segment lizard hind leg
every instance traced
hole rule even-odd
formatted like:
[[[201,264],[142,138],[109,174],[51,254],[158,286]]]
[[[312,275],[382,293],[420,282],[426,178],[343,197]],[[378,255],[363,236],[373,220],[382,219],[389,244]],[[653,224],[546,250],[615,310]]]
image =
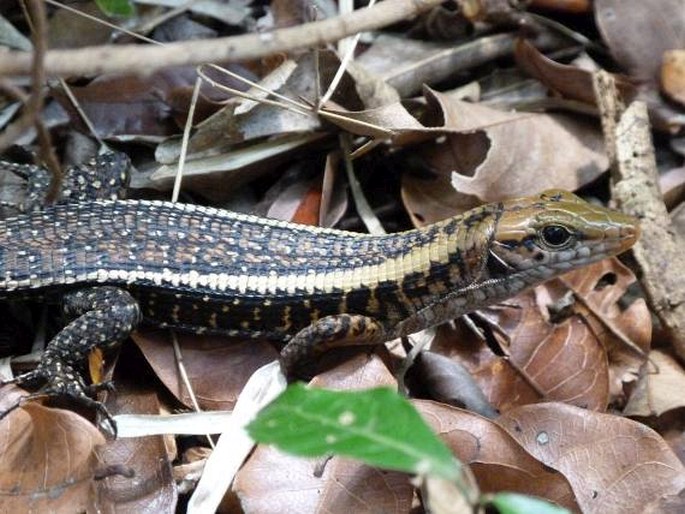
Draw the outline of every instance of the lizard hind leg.
[[[354,345],[370,345],[383,343],[387,340],[386,331],[383,325],[375,319],[367,316],[351,314],[337,314],[324,317],[301,330],[290,340],[282,350],[280,359],[283,372],[289,381],[305,375],[305,369],[315,361],[316,357],[333,348]]]
[[[91,392],[108,387],[97,384],[88,386],[84,377],[88,357],[93,350],[98,349],[107,350],[123,341],[140,321],[141,315],[137,302],[127,291],[111,286],[89,288],[68,293],[63,300],[66,314],[77,317],[67,325],[51,340],[42,356],[37,368],[0,384],[12,383],[30,388],[39,388],[36,392],[22,398],[21,403],[33,399],[55,397],[71,399],[89,408],[95,408],[105,415],[106,419],[111,419],[103,405],[90,397]]]

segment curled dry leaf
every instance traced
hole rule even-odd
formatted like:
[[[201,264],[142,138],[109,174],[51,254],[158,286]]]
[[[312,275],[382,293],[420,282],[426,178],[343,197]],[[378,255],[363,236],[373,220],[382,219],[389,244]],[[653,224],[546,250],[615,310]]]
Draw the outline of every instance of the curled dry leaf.
[[[508,412],[498,419],[497,423],[530,454],[546,466],[560,472],[570,483],[582,512],[589,514],[635,514],[644,512],[650,505],[657,504],[664,497],[677,494],[685,487],[685,468],[659,434],[644,425],[625,418],[581,409],[568,405],[550,403],[522,406]]]
[[[451,99],[445,95],[429,92],[428,97],[437,117],[436,128],[423,130],[445,134],[441,138],[418,146],[413,150],[414,158],[421,159],[428,172],[424,174],[404,174],[402,185],[402,194],[405,205],[418,224],[429,223],[467,210],[482,202],[499,201],[505,198],[525,195],[551,187],[573,190],[597,178],[608,167],[599,132],[586,123],[559,115],[552,116],[539,114],[502,112],[484,106]]]
[[[519,67],[542,82],[553,90],[560,93],[565,97],[579,100],[591,104],[595,102],[591,72],[569,65],[557,63],[544,55],[525,39],[520,39],[516,42],[514,56]]]
[[[2,512],[36,512],[69,513],[85,511],[91,496],[92,480],[100,464],[94,451],[96,446],[104,444],[105,439],[89,421],[70,411],[47,408],[33,402],[12,412],[0,422],[0,503]],[[5,410],[24,393],[12,386],[4,386],[0,409]]]
[[[559,115],[523,114],[505,113],[480,105],[452,100],[444,114],[465,120],[465,126],[445,120],[445,137],[434,142],[426,143],[415,149],[415,156],[423,161],[427,174],[404,174],[402,185],[402,193],[405,206],[419,224],[435,221],[463,212],[483,202],[498,201],[510,197],[522,196],[551,187],[573,190],[593,180],[603,172],[607,165],[598,132],[588,124]],[[436,93],[436,100],[441,96]]]
[[[232,408],[238,395],[252,373],[261,366],[278,358],[274,347],[266,342],[254,341],[239,342],[216,336],[197,337],[186,334],[178,334],[178,340],[185,368],[190,382],[201,408],[208,410],[227,410]],[[180,376],[169,333],[151,330],[137,330],[132,337],[157,375],[176,398],[187,406],[192,408],[192,403],[187,390]]]
[[[649,355],[649,359],[645,362],[640,370],[640,377],[623,412],[627,416],[659,416],[664,413],[678,408],[685,407],[685,370],[673,357],[659,350],[654,350]]]
[[[428,423],[441,437],[460,461],[470,466],[483,493],[503,491],[517,492],[542,497],[571,509],[577,509],[570,485],[562,475],[548,468],[529,454],[495,422],[460,409],[428,401],[415,400],[413,403]]]
[[[558,63],[543,55],[538,49],[525,39],[518,39],[515,48],[515,57],[519,67],[554,91],[559,93],[566,98],[573,99],[594,105],[595,101],[592,72],[576,66]],[[614,77],[625,101],[628,102],[635,94],[634,88],[625,80],[618,76]]]
[[[599,131],[590,124],[560,115],[503,112],[481,105],[454,100],[437,92],[427,91],[426,96],[430,106],[434,108],[435,126],[445,131],[446,143],[443,148],[434,148],[434,152],[445,152],[444,156],[437,156],[441,173],[451,172],[452,185],[459,192],[476,196],[483,202],[499,201],[504,198],[528,195],[552,187],[574,190],[598,177],[608,166]],[[480,136],[480,144],[475,146],[473,140],[453,135],[475,134]],[[429,161],[430,155],[423,155]]]

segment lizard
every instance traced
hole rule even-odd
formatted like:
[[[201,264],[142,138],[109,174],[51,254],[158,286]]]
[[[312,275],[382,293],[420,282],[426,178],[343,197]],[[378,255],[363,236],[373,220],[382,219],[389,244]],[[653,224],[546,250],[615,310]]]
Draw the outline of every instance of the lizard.
[[[49,343],[37,368],[5,382],[39,389],[26,397],[65,396],[106,413],[103,405],[91,396],[104,384],[89,385],[84,378],[84,364],[92,350],[117,347],[141,323],[193,332],[275,340],[285,344],[281,352],[282,367],[290,379],[300,374],[302,365],[330,347],[348,344],[378,344],[434,326],[474,310],[500,302],[552,277],[628,250],[640,235],[636,218],[585,201],[568,191],[548,190],[535,195],[486,204],[453,217],[423,227],[386,235],[373,235],[307,226],[204,206],[163,201],[123,200],[116,193],[89,200],[74,195],[59,203],[38,210],[34,197],[32,211],[0,221],[0,299],[46,298],[62,300],[65,312],[73,318]],[[128,160],[103,156],[84,168],[119,173]],[[117,190],[122,180],[110,183]]]

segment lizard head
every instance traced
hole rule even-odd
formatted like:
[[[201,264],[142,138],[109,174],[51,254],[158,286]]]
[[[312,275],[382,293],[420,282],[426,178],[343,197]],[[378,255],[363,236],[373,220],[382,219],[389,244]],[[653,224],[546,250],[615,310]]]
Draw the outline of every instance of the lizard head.
[[[540,279],[550,277],[620,253],[631,247],[639,236],[640,231],[637,219],[625,214],[586,202],[572,193],[560,190],[548,190],[535,197],[511,200],[503,204],[503,209],[495,228],[492,243],[489,248],[487,267],[491,278],[526,270]]]

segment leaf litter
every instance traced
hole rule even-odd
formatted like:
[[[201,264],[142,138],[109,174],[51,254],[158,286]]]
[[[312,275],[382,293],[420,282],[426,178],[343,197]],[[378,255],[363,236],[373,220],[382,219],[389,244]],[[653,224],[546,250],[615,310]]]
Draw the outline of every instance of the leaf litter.
[[[361,231],[369,214],[391,231],[420,226],[457,214],[482,203],[556,187],[579,191],[585,197],[606,200],[608,161],[597,116],[589,60],[614,72],[625,100],[643,99],[648,102],[664,173],[683,164],[676,136],[684,124],[682,56],[685,6],[678,0],[655,3],[596,1],[592,9],[569,1],[570,18],[561,2],[530,2],[529,10],[516,10],[504,2],[458,2],[457,10],[438,9],[388,30],[365,34],[330,101],[318,105],[341,62],[331,47],[292,51],[230,65],[231,75],[205,65],[199,70],[204,82],[188,147],[183,201],[211,202],[231,209]],[[466,370],[466,378],[425,368],[407,392],[417,398],[448,398],[488,414],[488,418],[431,400],[414,400],[417,408],[473,473],[481,492],[512,491],[537,496],[581,512],[651,512],[682,507],[683,473],[682,366],[658,325],[653,331],[650,307],[635,287],[632,270],[616,260],[609,260],[551,282],[438,329],[430,351]],[[177,510],[178,495],[192,490],[206,454],[206,440],[157,436],[106,443],[85,418],[64,410],[27,404],[0,422],[3,470],[2,505],[18,512],[27,497],[33,509],[115,508],[139,511],[155,503],[164,512]],[[95,135],[134,157],[136,195],[166,196],[174,176],[196,75],[191,67],[169,67],[158,73],[77,76],[47,92],[46,107],[54,110],[48,129],[64,163],[77,156],[75,129],[89,133],[79,114],[85,111]],[[299,511],[409,512],[421,499],[406,476],[343,459],[307,461],[261,446],[249,457],[218,510],[225,512],[282,512],[297,504]],[[317,8],[272,0],[266,9],[243,1],[231,12],[221,3],[203,2],[166,20],[169,5],[139,5],[126,26],[169,40],[297,26],[336,12],[335,2],[317,2]],[[116,362],[117,400],[108,400],[113,413],[163,413],[193,408],[167,335],[140,332],[133,337],[141,352],[127,351]],[[231,409],[252,370],[276,357],[267,343],[179,335],[183,367],[202,409]],[[393,343],[370,354],[350,350],[325,359],[328,369],[315,376],[313,385],[337,389],[394,385],[404,349]],[[51,47],[86,47],[118,32],[56,7],[50,9]],[[372,211],[363,215],[349,201],[345,174],[340,169],[346,158]],[[668,174],[668,206],[682,210],[683,174]],[[10,155],[16,160],[41,146],[30,132]],[[0,14],[28,36],[21,11],[10,4]],[[5,130],[16,114],[17,101],[7,97],[0,120]],[[150,479],[144,492],[126,474],[133,468]],[[352,158],[340,154],[340,135],[350,137]],[[13,452],[28,452],[22,468],[13,464]],[[117,371],[124,366],[134,370],[132,383]],[[10,401],[17,392],[3,390],[2,401]],[[9,75],[14,87],[21,89],[27,84]],[[513,28],[528,26],[527,40]],[[77,103],[63,90],[70,85]],[[76,32],[63,23],[79,22]]]

